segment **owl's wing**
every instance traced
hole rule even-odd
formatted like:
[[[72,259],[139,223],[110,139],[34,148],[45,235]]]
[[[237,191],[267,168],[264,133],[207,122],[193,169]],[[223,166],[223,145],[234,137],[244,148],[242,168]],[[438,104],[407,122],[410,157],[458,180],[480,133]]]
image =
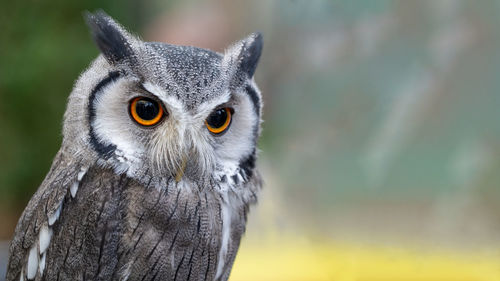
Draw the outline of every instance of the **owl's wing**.
[[[40,186],[29,202],[17,224],[14,236],[10,246],[6,280],[24,280],[38,275],[38,271],[44,271],[45,253],[51,237],[52,227],[59,216],[65,196],[69,196],[70,186],[78,180],[78,175],[81,171],[81,165],[70,157],[68,157],[60,150],[56,156],[53,162],[50,170]]]
[[[81,164],[72,161],[59,152],[48,175],[29,203],[16,228],[16,233],[11,245],[7,276],[7,280],[123,280],[172,280],[177,278],[185,280],[213,280],[218,270],[220,239],[220,222],[216,223],[221,217],[220,198],[209,192],[204,192],[203,196],[197,195],[189,189],[169,188],[159,189],[141,185],[122,174],[97,166],[90,167],[83,178],[81,172]],[[237,230],[233,234],[224,263],[221,280],[227,279],[241,236],[244,231],[247,211],[246,205],[239,213],[239,218],[232,222]],[[77,192],[73,187],[77,182]]]
[[[215,250],[205,250],[196,245],[206,244],[206,234],[208,227],[208,201],[199,202],[184,197],[178,189],[171,189],[163,191],[139,185],[125,175],[94,165],[90,167],[83,177],[79,178],[80,164],[68,162],[60,152],[54,161],[53,166],[46,178],[27,206],[17,226],[14,239],[11,245],[7,276],[7,280],[124,280],[138,280],[145,279],[170,280],[184,276],[191,280],[200,280],[204,276],[208,276],[207,280],[213,279],[216,267],[217,254]],[[78,182],[78,190],[73,193],[72,185]],[[192,217],[192,223],[187,225],[185,216]]]

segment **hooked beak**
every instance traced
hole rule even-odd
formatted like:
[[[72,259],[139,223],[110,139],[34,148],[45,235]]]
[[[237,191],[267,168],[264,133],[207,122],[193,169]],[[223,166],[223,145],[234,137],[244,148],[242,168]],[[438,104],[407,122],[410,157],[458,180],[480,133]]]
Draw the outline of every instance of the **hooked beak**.
[[[185,156],[182,158],[182,162],[181,165],[177,171],[176,174],[175,179],[177,183],[180,182],[180,181],[182,178],[183,177],[186,166],[187,160],[187,156]]]

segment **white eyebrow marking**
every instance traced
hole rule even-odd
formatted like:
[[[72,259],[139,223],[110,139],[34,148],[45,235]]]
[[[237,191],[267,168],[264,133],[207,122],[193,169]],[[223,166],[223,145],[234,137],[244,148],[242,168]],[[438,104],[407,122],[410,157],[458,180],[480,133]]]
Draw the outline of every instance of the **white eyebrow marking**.
[[[186,111],[182,102],[174,96],[170,95],[167,94],[160,86],[153,84],[149,82],[145,82],[144,84],[143,82],[143,87],[149,92],[157,97],[161,100],[164,101],[169,108],[175,112],[172,113],[181,114]]]
[[[230,92],[228,91],[223,91],[225,92],[221,95],[216,97],[212,100],[203,103],[198,106],[198,111],[194,117],[194,119],[205,119],[216,107],[229,101],[231,96]]]

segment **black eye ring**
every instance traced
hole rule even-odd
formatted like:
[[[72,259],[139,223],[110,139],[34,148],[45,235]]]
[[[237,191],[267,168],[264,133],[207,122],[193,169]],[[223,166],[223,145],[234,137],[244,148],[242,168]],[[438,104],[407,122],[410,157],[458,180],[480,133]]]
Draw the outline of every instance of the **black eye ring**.
[[[234,113],[234,109],[227,107],[221,108],[215,110],[209,115],[205,121],[205,125],[210,132],[216,135],[221,134],[228,130],[232,121],[232,116]]]

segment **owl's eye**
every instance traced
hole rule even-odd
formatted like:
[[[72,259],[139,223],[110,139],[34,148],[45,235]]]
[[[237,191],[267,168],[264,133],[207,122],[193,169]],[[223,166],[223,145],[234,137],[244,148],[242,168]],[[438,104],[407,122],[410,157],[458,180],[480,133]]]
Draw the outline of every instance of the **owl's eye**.
[[[130,114],[133,120],[139,124],[145,126],[152,126],[157,124],[161,121],[164,114],[163,108],[159,102],[149,98],[143,97],[135,97],[130,103],[130,109],[129,107]]]
[[[222,108],[218,109],[211,113],[207,119],[206,118],[205,123],[209,131],[215,134],[219,134],[224,132],[228,129],[231,122],[231,118],[234,111],[232,108],[229,108],[225,107],[227,108]]]

